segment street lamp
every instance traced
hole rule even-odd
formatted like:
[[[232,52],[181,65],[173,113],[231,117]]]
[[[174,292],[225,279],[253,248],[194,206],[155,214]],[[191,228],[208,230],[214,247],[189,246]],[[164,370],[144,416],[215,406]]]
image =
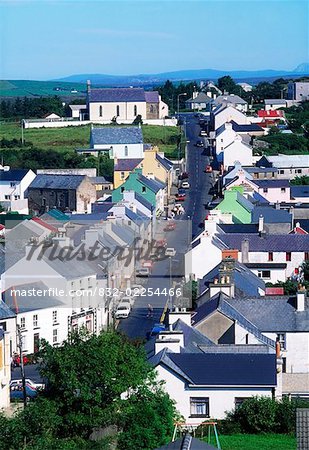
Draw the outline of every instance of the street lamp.
[[[177,110],[179,116],[179,100],[181,96],[187,96],[187,93],[180,93],[182,94],[178,94],[177,99]]]

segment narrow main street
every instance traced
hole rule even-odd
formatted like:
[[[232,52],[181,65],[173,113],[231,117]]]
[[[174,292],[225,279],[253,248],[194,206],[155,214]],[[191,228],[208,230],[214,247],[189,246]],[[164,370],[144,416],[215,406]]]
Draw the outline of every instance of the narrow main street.
[[[192,236],[196,236],[201,231],[201,227],[207,213],[205,206],[212,198],[209,192],[212,186],[211,179],[212,175],[204,172],[206,165],[209,164],[209,158],[206,154],[205,149],[200,148],[195,145],[199,138],[200,128],[197,118],[192,114],[182,114],[186,124],[186,135],[189,142],[187,149],[187,170],[189,173],[189,179],[190,187],[183,205],[186,212],[176,221],[176,227],[175,231],[165,233],[168,242],[167,247],[173,247],[176,251],[176,255],[172,262],[172,276],[174,280],[176,275],[185,275],[177,270],[183,261],[185,251],[189,247]],[[128,318],[121,321],[117,329],[131,338],[145,338],[152,328],[154,324],[159,322],[165,306],[169,300],[168,295],[155,295],[151,296],[136,297],[134,306],[132,311]],[[155,291],[157,289],[161,290],[170,288],[170,262],[168,258],[164,260],[156,262],[151,275],[144,284],[146,289],[151,288]],[[147,306],[150,302],[154,309],[153,317],[147,319]]]

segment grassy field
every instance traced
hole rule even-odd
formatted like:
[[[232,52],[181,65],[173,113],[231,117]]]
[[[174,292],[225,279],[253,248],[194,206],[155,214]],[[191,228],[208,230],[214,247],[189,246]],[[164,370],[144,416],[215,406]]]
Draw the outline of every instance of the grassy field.
[[[288,435],[272,434],[258,435],[238,434],[233,435],[223,435],[219,436],[221,446],[222,450],[296,450],[296,438],[292,436]],[[210,443],[215,446],[215,441],[213,438]],[[207,442],[207,439],[204,440]]]
[[[27,142],[32,142],[34,146],[44,149],[54,149],[60,151],[73,151],[79,147],[86,147],[89,145],[90,131],[90,124],[83,126],[79,126],[51,129],[52,128],[24,129],[24,140]],[[161,151],[165,152],[167,157],[172,156],[177,154],[176,149],[177,145],[176,142],[180,132],[178,127],[165,127],[149,125],[142,125],[144,142],[158,145]],[[17,123],[7,123],[0,123],[0,139],[4,138],[9,140],[21,138],[21,126]]]
[[[23,96],[31,97],[55,95],[75,97],[79,98],[86,95],[86,83],[59,82],[55,81],[44,81],[22,80],[0,80],[0,97],[25,97]],[[58,90],[53,90],[57,88],[61,88]],[[73,90],[78,92],[70,92]]]

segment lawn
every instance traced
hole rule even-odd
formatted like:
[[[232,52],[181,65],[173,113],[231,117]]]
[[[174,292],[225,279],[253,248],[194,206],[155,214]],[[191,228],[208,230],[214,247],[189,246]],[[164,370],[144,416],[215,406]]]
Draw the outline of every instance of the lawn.
[[[237,434],[233,435],[223,435],[219,436],[221,446],[222,450],[280,450],[296,450],[296,438],[290,435],[272,434],[249,435],[247,434]],[[214,438],[212,435],[211,444],[216,446]],[[203,440],[207,442],[207,438]]]
[[[32,142],[34,146],[44,149],[53,149],[61,151],[67,151],[74,150],[79,147],[86,147],[89,145],[90,129],[90,124],[83,126],[79,126],[50,129],[52,128],[24,129],[24,140],[27,142]],[[149,125],[143,125],[142,128],[145,143],[150,143],[158,146],[161,151],[165,152],[167,157],[177,156],[177,142],[180,132],[178,127],[168,127]],[[0,139],[4,138],[10,140],[15,138],[20,140],[21,136],[21,126],[17,123],[7,123],[0,123]]]

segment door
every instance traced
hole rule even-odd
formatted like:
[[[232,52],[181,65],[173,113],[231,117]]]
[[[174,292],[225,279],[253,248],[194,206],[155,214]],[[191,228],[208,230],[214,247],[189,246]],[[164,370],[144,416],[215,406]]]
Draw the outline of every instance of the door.
[[[39,333],[35,333],[34,336],[34,346],[33,344],[34,349],[34,353],[38,352],[39,350]]]

